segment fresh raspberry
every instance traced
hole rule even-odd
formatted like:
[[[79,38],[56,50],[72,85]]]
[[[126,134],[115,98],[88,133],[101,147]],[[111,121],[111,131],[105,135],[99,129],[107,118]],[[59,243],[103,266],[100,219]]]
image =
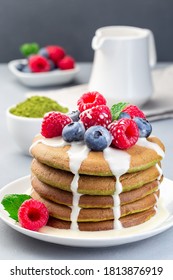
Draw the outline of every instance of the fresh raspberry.
[[[49,217],[49,215],[48,211],[46,207],[42,202],[35,200],[31,198],[31,199],[24,201],[20,207],[18,212],[18,216],[19,222],[21,225],[23,227],[30,230],[37,231],[42,227],[46,225]]]
[[[132,119],[127,119],[123,118],[110,124],[109,129],[109,130],[113,137],[112,144],[112,146],[116,147],[120,149],[127,149],[134,145],[137,141],[139,137],[139,132],[138,128],[136,124]]]
[[[32,72],[46,72],[50,71],[50,64],[48,60],[44,57],[39,55],[33,55],[29,58],[28,65]]]
[[[49,138],[60,136],[62,135],[62,131],[64,127],[68,124],[72,122],[72,119],[66,115],[59,112],[50,112],[44,116],[41,129],[41,133],[44,137]]]
[[[47,46],[46,49],[48,53],[49,58],[56,64],[63,58],[64,58],[65,54],[65,50],[62,47],[54,45],[50,45],[52,46]]]
[[[73,69],[75,66],[75,60],[70,56],[66,56],[60,60],[57,64],[58,67],[62,70],[66,70]]]
[[[109,108],[105,105],[98,105],[96,106],[84,111],[80,114],[80,118],[83,123],[86,129],[92,126],[100,125],[107,128],[110,123],[111,123],[112,119],[111,113]]]
[[[129,105],[123,109],[122,112],[124,112],[128,113],[131,117],[131,118],[138,117],[146,119],[146,116],[145,115],[137,106],[133,105]]]
[[[106,100],[103,96],[103,95],[96,91],[92,91],[94,92],[88,92],[83,94],[80,98],[77,103],[79,111],[82,112],[85,110],[89,109],[98,105],[106,105]]]

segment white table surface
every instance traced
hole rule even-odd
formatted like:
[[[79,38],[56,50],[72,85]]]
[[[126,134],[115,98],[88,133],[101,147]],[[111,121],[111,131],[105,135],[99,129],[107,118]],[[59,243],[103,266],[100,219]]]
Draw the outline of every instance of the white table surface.
[[[69,259],[116,259],[133,259],[173,259],[173,228],[170,229],[158,235],[148,239],[124,245],[104,248],[78,248],[52,244],[30,238],[10,228],[0,220],[0,260],[13,259]],[[15,79],[9,71],[6,64],[0,64],[0,140],[1,146],[0,155],[0,188],[1,188],[8,183],[16,179],[24,176],[30,174],[30,168],[31,158],[23,155],[18,149],[8,133],[6,125],[5,112],[6,108],[25,99],[25,94],[31,90],[23,86]],[[165,120],[162,120],[152,123],[153,129],[153,134],[158,136],[164,143],[166,148],[166,156],[163,162],[163,169],[165,177],[173,180],[173,119],[169,119]],[[82,83],[87,83],[89,79],[91,68],[91,64],[87,63],[81,63],[81,71],[75,81],[68,86],[76,85]]]

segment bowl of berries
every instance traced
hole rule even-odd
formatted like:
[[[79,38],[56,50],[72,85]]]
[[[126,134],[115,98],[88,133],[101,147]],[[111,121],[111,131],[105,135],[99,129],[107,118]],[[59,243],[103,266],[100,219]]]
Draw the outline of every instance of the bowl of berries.
[[[30,87],[37,87],[57,85],[65,84],[71,82],[75,77],[79,71],[79,67],[76,63],[74,58],[66,53],[66,51],[60,46],[55,45],[47,46],[40,48],[38,44],[33,43],[31,44],[25,44],[20,47],[21,52],[26,57],[23,59],[19,59],[11,61],[8,64],[9,69],[14,76],[23,84]]]

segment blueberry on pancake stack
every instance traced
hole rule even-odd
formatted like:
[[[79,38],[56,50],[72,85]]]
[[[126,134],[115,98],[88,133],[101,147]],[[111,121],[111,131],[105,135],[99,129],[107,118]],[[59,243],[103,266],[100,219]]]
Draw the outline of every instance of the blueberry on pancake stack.
[[[44,203],[48,209],[50,217],[48,223],[49,226],[61,229],[66,229],[86,231],[115,230],[134,226],[145,222],[155,215],[157,211],[157,204],[159,196],[159,188],[163,178],[161,166],[160,162],[164,156],[164,146],[158,138],[150,135],[152,130],[151,124],[147,120],[144,114],[137,106],[125,103],[120,103],[113,105],[111,109],[106,105],[106,99],[98,92],[89,92],[83,94],[77,102],[77,110],[67,115],[57,112],[51,112],[45,115],[42,123],[41,134],[36,136],[30,150],[33,157],[31,168],[32,172],[31,181],[33,189],[32,192],[32,197]]]

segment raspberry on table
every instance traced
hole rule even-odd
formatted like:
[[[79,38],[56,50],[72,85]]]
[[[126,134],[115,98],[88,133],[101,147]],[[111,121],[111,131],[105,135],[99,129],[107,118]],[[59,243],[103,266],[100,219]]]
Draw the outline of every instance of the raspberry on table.
[[[70,56],[66,56],[63,58],[59,61],[58,61],[57,65],[59,69],[63,70],[67,70],[72,69],[75,67],[75,60]]]
[[[63,59],[65,55],[65,51],[62,47],[54,45],[49,45],[51,46],[47,46],[46,49],[46,50],[48,53],[49,58],[56,64],[62,59]]]
[[[112,141],[112,146],[121,149],[127,149],[134,145],[137,141],[139,137],[139,132],[136,122],[131,119],[123,118],[110,124],[109,129],[110,133],[111,133],[113,138]]]
[[[46,114],[43,119],[41,129],[41,133],[44,137],[49,138],[60,136],[62,135],[62,131],[64,127],[68,124],[72,122],[72,119],[66,115],[59,112],[51,112],[47,114]]]
[[[122,112],[128,113],[131,117],[131,118],[138,117],[146,119],[146,117],[144,113],[142,113],[144,112],[140,110],[137,106],[133,105],[129,105],[123,109]]]
[[[112,120],[112,117],[111,112],[108,106],[104,105],[98,105],[82,112],[80,115],[80,119],[83,123],[86,129],[92,126],[100,125],[106,128],[108,127]]]
[[[78,109],[81,113],[82,112],[86,110],[96,106],[97,105],[106,105],[106,100],[103,96],[103,95],[96,91],[92,91],[94,92],[88,92],[83,94],[80,98],[77,103],[78,107]]]
[[[28,63],[28,65],[32,72],[37,73],[42,72],[46,72],[50,71],[50,64],[48,60],[44,57],[39,55],[33,55],[29,58]]]
[[[37,231],[42,227],[46,225],[49,217],[49,215],[48,211],[46,207],[42,202],[35,200],[31,198],[31,199],[24,201],[20,207],[18,212],[18,216],[19,222],[21,225],[23,227],[30,230]]]

